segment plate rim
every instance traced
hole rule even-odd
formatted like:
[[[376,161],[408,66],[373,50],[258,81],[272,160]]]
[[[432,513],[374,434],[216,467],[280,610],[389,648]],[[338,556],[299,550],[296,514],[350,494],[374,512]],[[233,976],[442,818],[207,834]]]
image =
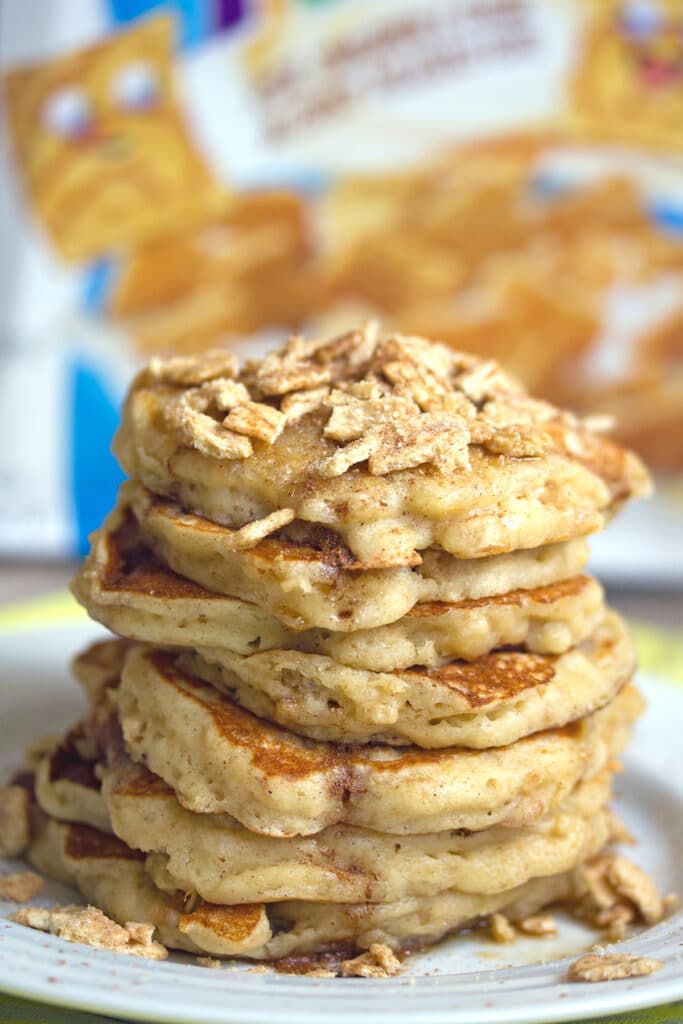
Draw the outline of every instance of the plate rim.
[[[518,1006],[490,1006],[486,991],[476,1005],[471,1002],[461,1009],[456,1006],[424,1012],[415,1007],[397,1008],[391,1003],[408,989],[418,999],[420,983],[429,983],[429,988],[442,988],[447,976],[376,979],[316,979],[278,975],[255,979],[259,991],[253,1007],[241,1007],[227,1017],[225,1007],[214,1002],[183,1011],[183,1001],[150,1005],[155,998],[153,994],[142,997],[142,1005],[134,1000],[143,994],[130,987],[101,991],[95,1002],[88,995],[88,986],[82,986],[82,994],[59,993],[58,989],[47,989],[47,978],[31,992],[0,977],[0,992],[45,1005],[119,1019],[164,1024],[268,1024],[279,1019],[263,1000],[283,993],[268,993],[267,988],[290,988],[292,996],[301,1000],[297,1018],[303,1024],[318,1024],[324,1013],[327,1024],[346,1024],[357,1019],[357,1007],[345,1012],[338,1007],[342,991],[367,994],[369,983],[374,993],[383,993],[387,1005],[384,1014],[371,1018],[381,1022],[396,1021],[401,1024],[414,1020],[431,1024],[549,1024],[608,1017],[620,1013],[630,1013],[683,1001],[683,972],[652,982],[648,977],[628,979],[617,982],[579,984],[559,981],[545,994],[521,1012]],[[524,966],[481,971],[502,988],[506,980],[499,975],[504,971],[523,972]],[[69,944],[55,937],[41,934],[41,940],[53,947],[57,956]],[[230,989],[226,972],[222,972],[222,997],[244,997],[245,993]],[[89,950],[87,955],[99,955],[116,965],[117,954],[101,950]],[[206,969],[190,964],[167,964],[167,967],[206,973]],[[567,964],[568,957],[545,963],[544,968],[559,969]],[[680,933],[671,939],[677,946],[683,930],[683,914],[679,913],[680,923],[673,925]],[[145,962],[151,974],[166,966],[155,962]],[[320,1003],[321,987],[333,985],[324,996],[327,1006]],[[609,985],[609,1005],[605,1005],[605,984]],[[573,1001],[569,993],[575,990],[579,999]],[[680,965],[668,963],[670,971]],[[640,939],[636,935],[626,946]]]

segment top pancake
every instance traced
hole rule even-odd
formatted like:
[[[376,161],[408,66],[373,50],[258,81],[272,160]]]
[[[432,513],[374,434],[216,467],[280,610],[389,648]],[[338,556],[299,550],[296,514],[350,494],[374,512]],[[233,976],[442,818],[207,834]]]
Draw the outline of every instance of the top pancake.
[[[648,476],[637,457],[587,429],[590,424],[528,397],[521,386],[492,363],[416,338],[393,336],[380,338],[368,327],[325,343],[294,338],[279,351],[240,367],[229,353],[209,353],[199,358],[155,360],[134,381],[114,448],[125,471],[154,491],[215,522],[245,529],[237,540],[246,547],[296,519],[335,529],[358,561],[377,567],[414,564],[415,553],[436,544],[459,558],[474,558],[552,543],[598,531],[626,499],[648,492]]]

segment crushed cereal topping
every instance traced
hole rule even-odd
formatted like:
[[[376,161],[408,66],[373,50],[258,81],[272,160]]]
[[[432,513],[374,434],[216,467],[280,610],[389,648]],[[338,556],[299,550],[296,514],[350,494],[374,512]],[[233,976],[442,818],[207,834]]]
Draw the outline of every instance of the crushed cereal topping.
[[[305,391],[295,392],[284,396],[281,401],[280,410],[284,415],[288,423],[296,420],[320,408],[330,393],[329,387],[322,387]]]
[[[200,359],[193,357],[153,358],[149,364],[146,373],[155,380],[164,384],[182,386],[199,384],[220,377],[236,377],[239,367],[238,360],[233,354],[221,349],[207,351]]]
[[[503,371],[494,360],[482,360],[415,337],[393,334],[381,338],[374,323],[326,341],[293,336],[281,349],[245,363],[241,370],[232,353],[214,351],[202,356],[153,361],[139,377],[135,387],[163,386],[164,417],[185,443],[213,459],[245,459],[254,453],[254,444],[273,444],[287,426],[305,415],[319,414],[324,438],[340,447],[320,461],[319,470],[323,477],[339,476],[362,461],[374,476],[430,464],[443,474],[470,471],[470,446],[480,446],[497,456],[534,459],[561,445],[578,459],[586,455],[584,425],[574,416],[528,396],[517,380]],[[597,428],[604,429],[607,424],[592,417]]]
[[[169,421],[179,432],[184,441],[207,456],[232,459],[248,457],[252,452],[252,445],[247,437],[226,428],[208,412],[213,406],[222,414],[231,408],[231,398],[223,393],[223,381],[212,381],[199,387],[180,393],[169,411]]]
[[[240,434],[260,439],[270,444],[279,436],[286,422],[286,417],[282,412],[268,405],[250,401],[246,401],[232,409],[223,422],[223,426]]]

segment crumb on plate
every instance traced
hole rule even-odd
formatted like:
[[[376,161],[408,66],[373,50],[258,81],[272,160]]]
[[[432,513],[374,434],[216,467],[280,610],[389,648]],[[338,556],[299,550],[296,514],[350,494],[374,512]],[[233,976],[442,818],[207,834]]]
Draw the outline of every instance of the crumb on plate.
[[[197,956],[195,961],[198,966],[210,969],[217,969],[221,967],[221,962],[219,959],[207,956]]]
[[[44,880],[38,875],[31,871],[11,873],[0,877],[0,898],[20,903],[28,902],[43,888]]]

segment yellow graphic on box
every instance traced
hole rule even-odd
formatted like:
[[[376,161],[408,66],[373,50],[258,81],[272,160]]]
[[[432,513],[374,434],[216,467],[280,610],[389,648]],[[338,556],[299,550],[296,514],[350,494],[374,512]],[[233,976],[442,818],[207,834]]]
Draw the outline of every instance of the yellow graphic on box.
[[[224,196],[194,145],[180,110],[173,73],[173,19],[165,14],[138,22],[135,27],[82,50],[30,66],[10,70],[3,79],[14,151],[31,203],[63,259],[79,261],[140,242],[164,228],[185,225],[198,217],[205,219]]]
[[[676,0],[588,0],[592,15],[583,40],[583,51],[574,80],[573,97],[578,113],[609,136],[680,147],[683,143],[683,4]]]

